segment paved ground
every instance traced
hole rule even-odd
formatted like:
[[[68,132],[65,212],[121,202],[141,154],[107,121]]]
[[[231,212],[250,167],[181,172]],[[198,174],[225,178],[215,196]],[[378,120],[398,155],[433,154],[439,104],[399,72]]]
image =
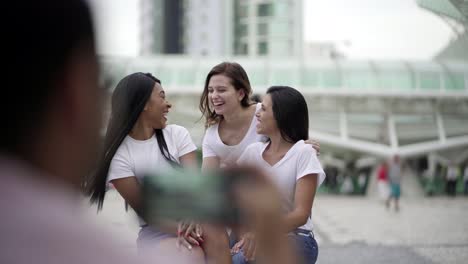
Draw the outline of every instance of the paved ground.
[[[403,198],[400,212],[396,213],[392,210],[387,210],[381,201],[376,198],[319,195],[316,199],[313,212],[316,233],[320,248],[318,264],[359,263],[468,263],[468,199],[460,197],[454,199],[446,198],[420,198],[409,197]],[[96,217],[95,209],[90,210],[90,215],[99,223],[111,229],[114,235],[124,240],[125,250],[134,250],[138,227],[133,212],[125,213],[123,201],[115,191],[110,191],[107,196],[103,212]]]
[[[319,255],[319,263],[460,263],[467,263],[468,257],[468,198],[427,198],[402,200],[400,212],[385,209],[384,203],[370,198],[338,196],[318,196],[314,206],[313,217],[321,251]]]

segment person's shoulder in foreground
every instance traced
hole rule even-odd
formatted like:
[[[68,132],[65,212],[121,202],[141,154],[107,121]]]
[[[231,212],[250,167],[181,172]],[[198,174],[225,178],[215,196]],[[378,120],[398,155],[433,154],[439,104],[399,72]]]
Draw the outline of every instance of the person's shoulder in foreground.
[[[4,61],[7,71],[4,75],[9,93],[5,93],[6,103],[0,104],[0,118],[9,127],[0,131],[0,263],[115,263],[138,263],[110,236],[85,218],[84,212],[79,209],[80,199],[79,188],[82,178],[90,172],[96,159],[94,154],[99,143],[99,135],[101,107],[100,96],[102,91],[98,88],[99,70],[95,46],[94,30],[90,12],[85,0],[19,0],[2,3],[2,9],[12,15],[5,24]]]
[[[142,263],[127,244],[121,243],[111,235],[98,226],[85,216],[85,211],[81,209],[82,199],[78,192],[63,182],[49,180],[44,182],[43,177],[47,177],[25,163],[12,158],[0,157],[0,177],[3,181],[0,185],[0,210],[2,214],[0,221],[0,263],[78,263]]]

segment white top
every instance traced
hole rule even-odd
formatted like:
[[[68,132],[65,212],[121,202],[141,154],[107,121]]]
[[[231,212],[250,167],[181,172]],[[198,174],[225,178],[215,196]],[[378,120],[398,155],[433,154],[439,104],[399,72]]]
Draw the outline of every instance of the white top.
[[[390,183],[398,185],[401,183],[401,165],[399,162],[391,161],[390,160],[388,178]]]
[[[457,178],[458,170],[457,166],[453,165],[452,165],[448,167],[447,172],[447,179],[454,180],[458,179]]]
[[[154,134],[149,140],[136,140],[129,136],[126,136],[112,159],[109,170],[107,181],[123,178],[135,176],[140,183],[145,174],[157,171],[163,171],[172,168],[170,164],[164,157],[159,149],[158,142]],[[183,127],[176,125],[169,125],[162,129],[169,152],[178,163],[180,157],[197,149],[191,138],[188,131]]]
[[[254,114],[252,119],[251,124],[246,134],[239,144],[231,146],[224,144],[220,137],[218,130],[219,124],[212,125],[206,130],[202,146],[203,158],[210,157],[218,157],[220,160],[220,167],[225,167],[226,165],[235,164],[242,153],[250,144],[255,143],[261,141],[264,136],[257,134],[256,130],[256,126],[258,122]],[[262,104],[258,103],[256,106],[256,114],[260,109]]]
[[[325,180],[325,174],[317,157],[316,150],[302,140],[295,143],[282,159],[272,166],[264,160],[262,155],[269,143],[258,142],[251,145],[247,148],[238,160],[238,164],[243,165],[254,165],[264,170],[269,175],[270,175],[283,195],[283,207],[286,213],[292,211],[294,207],[294,199],[296,187],[296,182],[301,178],[310,174],[318,174],[317,188]],[[309,230],[313,229],[311,215],[306,224],[299,228]]]

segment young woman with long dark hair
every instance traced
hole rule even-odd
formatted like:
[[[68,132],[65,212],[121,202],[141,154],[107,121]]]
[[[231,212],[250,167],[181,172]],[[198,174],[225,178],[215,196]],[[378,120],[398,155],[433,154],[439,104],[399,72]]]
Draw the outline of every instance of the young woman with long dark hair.
[[[137,214],[141,216],[141,195],[140,184],[145,174],[156,171],[163,171],[175,166],[180,166],[197,168],[195,151],[196,147],[192,141],[188,132],[185,128],[175,125],[167,125],[167,115],[172,105],[167,101],[165,93],[160,81],[149,73],[135,73],[127,76],[120,81],[113,92],[111,114],[105,138],[103,151],[97,169],[87,183],[91,201],[97,203],[100,210],[103,206],[107,184],[110,182]],[[144,254],[151,252],[166,253],[174,257],[186,257],[192,262],[204,262],[203,251],[198,247],[193,247],[188,242],[195,245],[199,244],[198,236],[182,237],[184,244],[193,252],[181,251],[174,255],[172,249],[181,238],[177,238],[177,223],[173,223],[172,232],[166,233],[149,226],[140,218],[140,230],[137,241],[138,250]]]
[[[260,111],[256,115],[257,122],[256,132],[267,137],[266,142],[260,142],[252,144],[244,151],[238,161],[239,165],[254,165],[264,170],[276,184],[282,195],[284,214],[282,221],[285,227],[284,232],[290,240],[294,241],[299,255],[303,257],[304,263],[315,263],[318,253],[318,247],[313,235],[311,212],[316,190],[325,178],[325,174],[317,157],[316,151],[305,143],[308,138],[309,124],[307,103],[301,93],[291,87],[283,86],[273,86],[268,89],[267,93],[263,98]],[[236,254],[233,259],[235,263],[242,263],[255,257],[255,239],[253,234],[247,232],[244,236],[236,245],[234,250]]]

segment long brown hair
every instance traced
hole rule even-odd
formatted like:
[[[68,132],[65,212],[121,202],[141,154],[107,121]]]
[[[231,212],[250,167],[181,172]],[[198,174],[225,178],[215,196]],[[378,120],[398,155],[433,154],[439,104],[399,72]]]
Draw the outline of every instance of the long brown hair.
[[[222,62],[211,69],[206,78],[203,92],[201,96],[200,101],[199,108],[202,113],[202,118],[205,117],[205,127],[208,127],[219,122],[221,120],[222,116],[217,115],[214,110],[210,109],[210,103],[208,97],[208,88],[209,82],[212,76],[217,75],[223,75],[230,78],[232,84],[236,90],[243,90],[245,94],[244,98],[241,101],[241,106],[245,108],[251,104],[249,97],[252,93],[252,89],[247,74],[240,64],[233,62]]]

